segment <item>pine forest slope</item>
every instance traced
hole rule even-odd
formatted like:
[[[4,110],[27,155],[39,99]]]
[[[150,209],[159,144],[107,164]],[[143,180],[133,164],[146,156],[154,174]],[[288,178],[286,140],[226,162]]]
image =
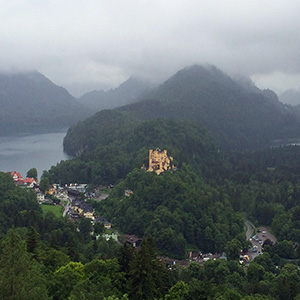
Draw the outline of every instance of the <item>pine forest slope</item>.
[[[114,111],[104,111],[99,114],[105,114],[105,118],[97,126],[93,127],[92,124],[86,123],[84,128],[89,128],[89,132],[94,135],[94,139],[86,138],[82,135],[83,143],[87,148],[81,150],[81,155],[74,159],[63,162],[54,167],[50,170],[52,174],[54,181],[63,183],[74,182],[84,182],[98,184],[113,183],[123,178],[135,168],[140,168],[144,165],[147,166],[148,162],[148,150],[157,148],[168,149],[168,154],[174,157],[174,164],[179,168],[184,162],[193,165],[195,169],[200,170],[208,174],[213,172],[219,167],[219,155],[217,149],[211,139],[200,125],[186,121],[162,119],[150,120],[143,122],[128,122],[121,113]],[[65,143],[77,142],[77,140],[69,139]],[[109,122],[113,116],[116,122]]]

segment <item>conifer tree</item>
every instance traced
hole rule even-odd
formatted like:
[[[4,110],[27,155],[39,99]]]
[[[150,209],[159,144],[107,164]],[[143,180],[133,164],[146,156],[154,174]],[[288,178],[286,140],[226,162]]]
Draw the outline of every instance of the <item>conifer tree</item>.
[[[150,237],[144,239],[140,251],[137,252],[134,259],[131,264],[130,273],[130,284],[129,282],[130,290],[130,299],[136,300],[147,299],[153,299],[161,297],[165,294],[168,289],[167,278],[166,270],[163,264],[158,260],[154,240]]]
[[[121,268],[121,271],[128,275],[128,274],[130,270],[130,266],[134,258],[134,249],[132,246],[128,246],[125,242],[124,244],[120,251],[119,263]]]
[[[37,169],[36,168],[32,168],[28,170],[27,173],[26,177],[28,178],[32,178],[37,179],[38,175]]]
[[[26,239],[27,251],[30,253],[32,253],[33,257],[38,260],[38,250],[39,238],[39,234],[36,229],[32,226],[30,226],[32,227],[28,230]]]
[[[26,250],[26,244],[24,240],[22,240],[14,230],[9,230],[8,234],[3,242],[3,246],[2,253],[0,257],[0,299],[13,300],[11,299],[36,300],[48,299],[47,293],[42,274],[39,269],[39,265],[34,261],[31,260],[29,254]]]

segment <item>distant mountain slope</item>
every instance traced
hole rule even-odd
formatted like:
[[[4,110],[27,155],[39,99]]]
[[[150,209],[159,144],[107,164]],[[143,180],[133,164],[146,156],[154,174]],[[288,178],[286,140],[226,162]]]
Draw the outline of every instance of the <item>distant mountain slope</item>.
[[[70,153],[80,153],[85,150],[92,151],[98,145],[103,146],[104,139],[112,130],[121,132],[127,123],[131,123],[160,118],[164,118],[193,121],[204,126],[221,148],[229,150],[237,150],[254,149],[269,146],[276,140],[300,137],[300,125],[296,115],[291,114],[272,91],[262,91],[254,87],[250,89],[235,81],[213,66],[204,67],[195,65],[184,69],[178,72],[163,84],[143,97],[143,101],[121,107],[114,110],[95,114],[94,116],[70,129],[65,139],[65,149]]]
[[[192,66],[179,71],[156,90],[146,96],[144,101],[118,109],[141,119],[164,117],[189,120],[201,123],[211,134],[222,148],[240,150],[258,148],[267,146],[274,140],[290,137],[296,138],[300,137],[300,127],[298,119],[295,115],[290,114],[285,105],[281,103],[275,93],[269,90],[262,91],[255,87],[247,88],[231,78],[213,66],[206,67],[198,66]]]
[[[282,93],[279,97],[281,102],[286,103],[292,105],[300,105],[300,90],[290,89]]]
[[[100,91],[95,90],[85,94],[78,99],[79,102],[95,111],[99,111],[105,109],[110,109],[126,105],[135,102],[137,98],[141,96],[144,93],[148,91],[152,88],[151,84],[139,79],[131,77],[123,83],[118,87],[114,89],[107,91],[100,90]]]
[[[59,129],[73,124],[79,120],[91,115],[91,111],[80,104],[63,88],[56,85],[39,72],[33,71],[33,72],[13,74],[0,74],[0,135],[15,134],[49,131]]]

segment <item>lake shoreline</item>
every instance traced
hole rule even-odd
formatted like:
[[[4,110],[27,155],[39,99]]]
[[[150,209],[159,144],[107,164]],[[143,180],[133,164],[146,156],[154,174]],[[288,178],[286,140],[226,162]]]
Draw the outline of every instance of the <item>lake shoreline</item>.
[[[5,172],[18,171],[25,178],[27,171],[31,168],[37,168],[39,179],[44,170],[49,170],[51,166],[55,165],[61,161],[73,158],[63,151],[63,139],[66,134],[68,128],[65,129],[58,132],[42,133],[23,136],[0,136],[0,171],[7,171]]]

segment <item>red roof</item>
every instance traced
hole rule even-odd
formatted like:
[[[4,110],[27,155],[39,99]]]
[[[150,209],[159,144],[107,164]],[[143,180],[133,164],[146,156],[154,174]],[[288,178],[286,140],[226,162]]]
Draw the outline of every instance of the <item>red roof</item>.
[[[35,186],[33,185],[38,183],[38,180],[36,180],[33,178],[26,178],[24,179],[17,180],[14,182],[18,185]]]
[[[13,177],[15,181],[22,180],[23,179],[19,172],[15,171],[14,171],[12,172],[11,173],[12,178]]]
[[[36,182],[37,184],[38,180],[36,180],[33,178],[26,178],[24,179],[23,180],[24,183],[29,183],[30,184],[34,182]]]

